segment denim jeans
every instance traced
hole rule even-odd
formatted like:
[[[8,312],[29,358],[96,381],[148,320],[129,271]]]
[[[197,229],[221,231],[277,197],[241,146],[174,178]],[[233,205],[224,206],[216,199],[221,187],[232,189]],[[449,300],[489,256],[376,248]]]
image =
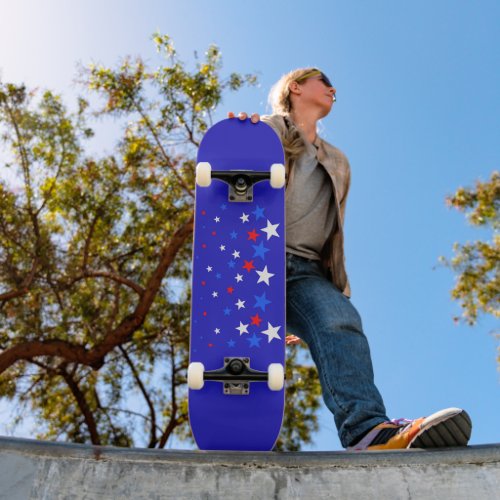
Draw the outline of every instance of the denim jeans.
[[[326,405],[333,414],[341,443],[345,447],[353,445],[369,430],[380,423],[388,420],[382,398],[374,383],[373,370],[368,342],[363,332],[361,318],[349,298],[343,295],[327,277],[319,261],[313,261],[287,253],[287,331],[301,338],[308,346],[318,371],[323,397]]]

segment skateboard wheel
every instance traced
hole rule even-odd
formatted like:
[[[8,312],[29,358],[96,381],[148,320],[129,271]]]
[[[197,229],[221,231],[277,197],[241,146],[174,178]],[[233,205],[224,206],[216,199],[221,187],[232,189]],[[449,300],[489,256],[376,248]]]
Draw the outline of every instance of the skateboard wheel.
[[[268,386],[270,390],[274,391],[278,391],[284,388],[284,368],[282,364],[278,363],[271,363],[268,368]]]
[[[283,164],[272,164],[270,170],[270,183],[272,187],[277,189],[282,188],[285,184],[285,168]]]
[[[196,167],[196,184],[201,187],[206,187],[210,186],[211,182],[211,166],[209,162],[199,162]]]
[[[197,390],[203,388],[204,384],[203,376],[204,374],[204,365],[200,362],[191,362],[188,367],[188,377],[187,375],[188,382],[188,386],[190,389]]]

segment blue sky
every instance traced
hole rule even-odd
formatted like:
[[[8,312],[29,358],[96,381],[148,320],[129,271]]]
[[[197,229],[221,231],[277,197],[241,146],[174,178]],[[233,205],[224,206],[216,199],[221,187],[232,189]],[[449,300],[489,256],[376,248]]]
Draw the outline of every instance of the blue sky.
[[[48,87],[72,99],[80,90],[73,84],[77,63],[101,62],[110,66],[126,54],[139,55],[156,65],[157,59],[150,37],[156,29],[172,37],[181,59],[193,68],[194,50],[201,55],[212,42],[222,50],[223,72],[258,73],[260,86],[227,96],[215,118],[224,118],[228,110],[268,113],[267,94],[272,84],[284,73],[299,66],[317,65],[327,73],[337,89],[338,100],[331,114],[321,122],[320,135],[346,153],[352,166],[352,185],[346,213],[347,267],[353,290],[352,301],[360,312],[371,345],[376,381],[391,417],[416,418],[449,406],[466,407],[474,422],[471,444],[499,442],[500,380],[495,358],[497,343],[491,333],[498,326],[492,318],[483,317],[474,328],[454,324],[451,318],[461,312],[449,296],[455,278],[449,270],[437,266],[439,255],[451,256],[453,243],[488,237],[488,233],[467,226],[464,215],[448,210],[444,196],[479,179],[486,180],[500,164],[499,134],[500,130],[500,4],[494,0],[414,2],[352,0],[348,1],[271,2],[197,1],[40,1],[11,2],[2,7],[0,18],[0,74],[3,81],[24,82],[31,87]],[[340,450],[333,421],[325,407],[321,413],[321,430],[308,450]],[[102,151],[112,150],[112,135],[101,127],[97,147]]]

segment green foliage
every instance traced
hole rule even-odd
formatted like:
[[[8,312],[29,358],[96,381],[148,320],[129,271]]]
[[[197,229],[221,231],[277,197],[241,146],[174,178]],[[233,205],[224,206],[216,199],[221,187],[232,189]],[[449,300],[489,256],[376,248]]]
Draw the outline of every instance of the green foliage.
[[[195,152],[202,136],[212,122],[211,112],[221,104],[223,93],[256,83],[255,76],[234,74],[222,79],[220,50],[212,45],[191,72],[178,58],[170,37],[156,33],[152,39],[166,63],[150,71],[142,60],[126,58],[116,69],[93,65],[81,71],[80,82],[101,101],[96,111],[80,96],[72,113],[52,91],[30,92],[23,86],[0,82],[0,167],[9,174],[0,178],[0,396],[18,403],[18,422],[30,411],[37,420],[40,438],[130,446],[165,447],[172,436],[189,441],[186,389],[189,327],[191,241],[193,217]],[[299,378],[288,389],[292,415],[288,417],[279,446],[283,449],[298,449],[317,427],[314,412],[318,406],[319,386],[307,367],[301,366],[292,354],[290,366]],[[93,117],[119,119],[124,126],[123,135],[110,155],[98,158],[87,154],[87,142],[95,133],[89,124]]]
[[[447,198],[448,205],[466,213],[467,220],[474,226],[491,228],[492,236],[490,241],[482,241],[468,242],[464,244],[455,243],[454,248],[455,256],[450,260],[441,257],[442,262],[453,269],[457,275],[456,283],[451,293],[453,299],[458,300],[462,308],[462,319],[470,325],[475,324],[480,313],[490,314],[498,318],[500,313],[500,236],[498,232],[500,228],[500,176],[499,172],[493,172],[489,181],[485,182],[477,181],[475,188],[459,188],[454,195]]]

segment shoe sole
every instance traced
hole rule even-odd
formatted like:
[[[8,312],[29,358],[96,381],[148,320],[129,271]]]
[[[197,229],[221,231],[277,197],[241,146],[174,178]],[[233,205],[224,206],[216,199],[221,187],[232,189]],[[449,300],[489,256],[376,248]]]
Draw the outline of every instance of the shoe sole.
[[[421,430],[408,446],[408,448],[438,448],[447,447],[466,446],[471,436],[472,424],[470,417],[465,410],[454,408],[450,408],[436,413],[426,418],[421,425]]]

